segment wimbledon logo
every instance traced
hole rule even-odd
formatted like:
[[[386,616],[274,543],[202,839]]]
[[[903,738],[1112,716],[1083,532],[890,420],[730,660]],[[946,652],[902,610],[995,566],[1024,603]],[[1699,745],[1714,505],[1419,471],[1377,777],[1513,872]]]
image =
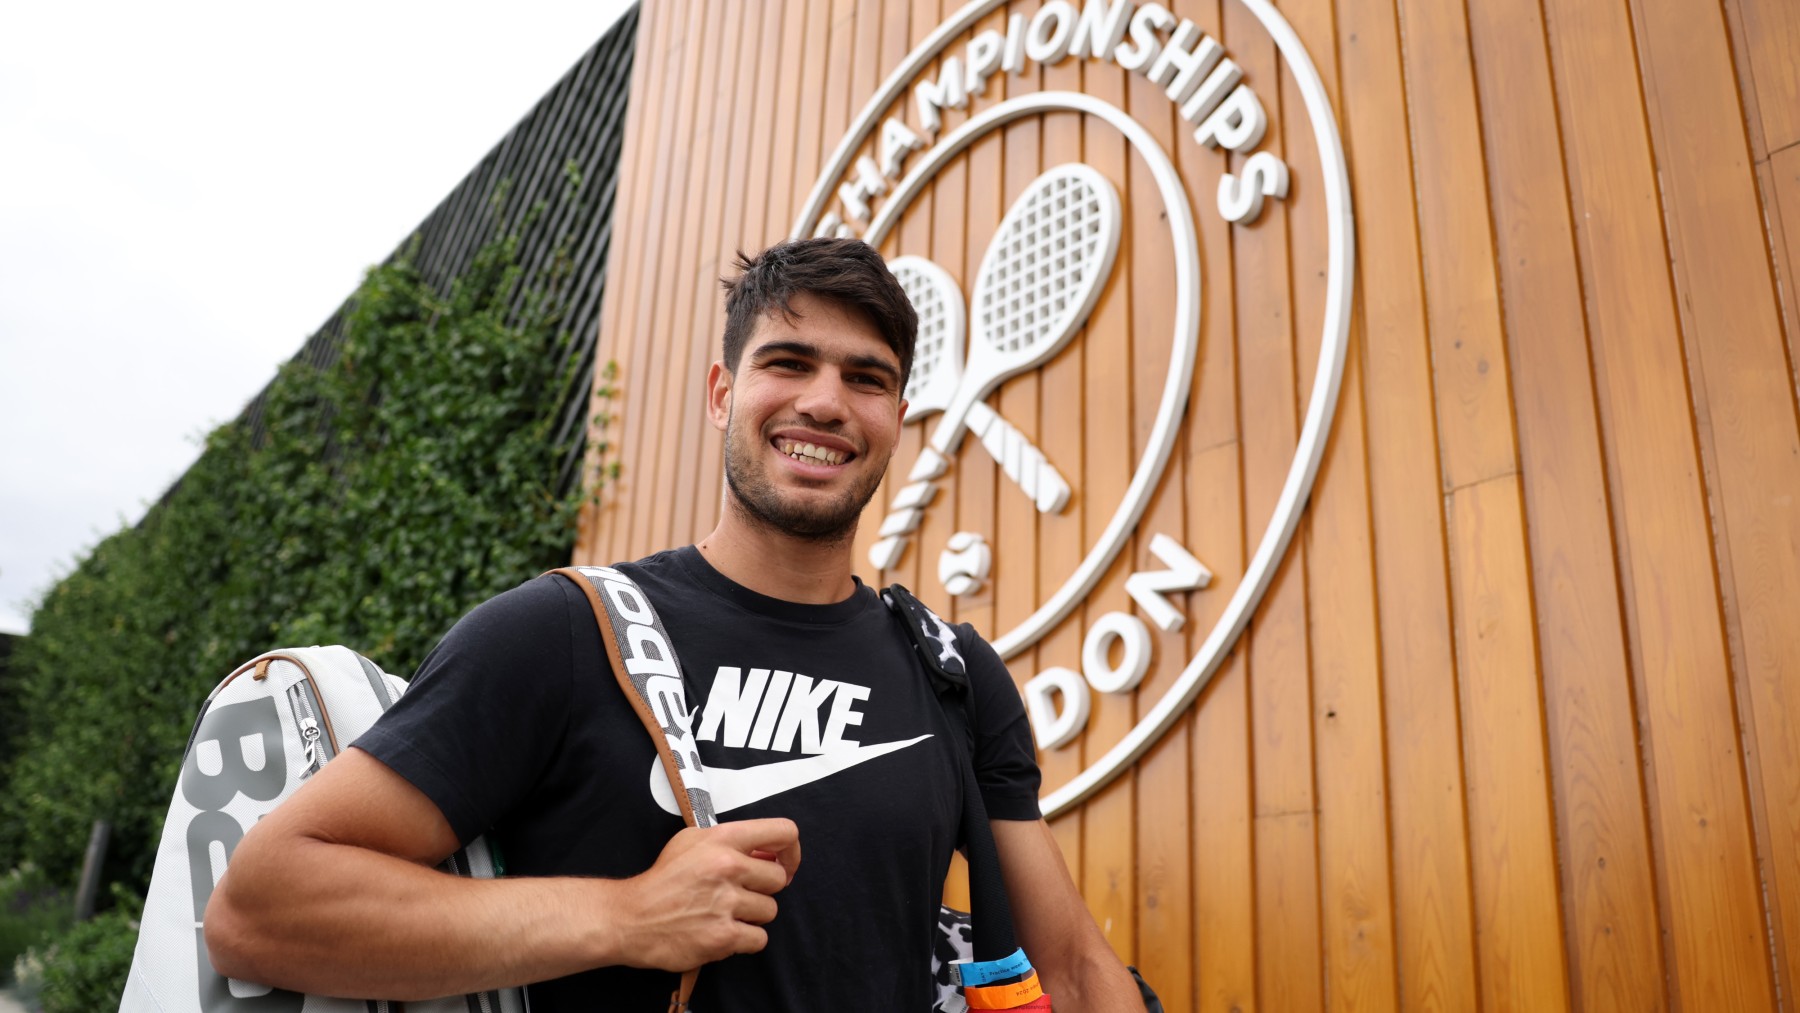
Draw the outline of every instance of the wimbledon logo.
[[[1072,572],[1043,578],[1052,591],[1025,620],[992,641],[1003,659],[1019,654],[1069,617],[1090,594],[1137,529],[1164,474],[1187,411],[1198,350],[1202,287],[1198,232],[1182,175],[1152,132],[1113,103],[1074,91],[1043,91],[977,104],[996,81],[1073,59],[1114,64],[1161,87],[1196,145],[1230,154],[1238,170],[1219,176],[1215,210],[1225,221],[1252,228],[1269,200],[1288,200],[1289,167],[1278,155],[1258,149],[1270,122],[1255,86],[1220,43],[1159,3],[1051,0],[1030,14],[1014,13],[1002,28],[970,31],[1003,0],[974,0],[946,20],[890,75],[845,135],[813,189],[791,235],[854,235],[892,252],[890,265],[920,313],[920,328],[907,419],[930,425],[923,449],[899,482],[899,460],[870,563],[888,571],[905,561],[928,514],[953,508],[933,500],[958,469],[993,465],[1038,514],[1059,515],[1081,494],[1055,462],[1061,447],[1038,445],[987,402],[1007,381],[1056,360],[1107,298],[1168,301],[1169,333],[1138,337],[1132,355],[1168,355],[1151,423],[1128,484],[1115,503],[1086,499],[1088,517],[1111,516]],[[1299,88],[1316,150],[1328,243],[1320,357],[1297,446],[1267,527],[1218,622],[1180,674],[1123,738],[1041,802],[1047,816],[1079,803],[1130,765],[1185,712],[1225,657],[1263,595],[1294,532],[1322,455],[1341,380],[1352,286],[1352,224],[1343,151],[1323,84],[1290,25],[1264,0],[1227,0],[1242,5],[1262,24]],[[986,136],[1026,118],[1070,111],[1082,117],[1090,140],[1109,132],[1123,139],[1154,185],[1155,197],[1140,183],[1130,199],[1162,213],[1133,218],[1116,182],[1090,164],[1052,165],[1012,198],[965,293],[948,271],[893,238],[909,208],[940,172]],[[1039,747],[1052,751],[1074,740],[1086,725],[1092,691],[1128,694],[1150,670],[1154,642],[1143,617],[1113,610],[1090,622],[1083,638],[1082,671],[1048,668],[1026,683],[1025,696]],[[1144,531],[1148,550],[1163,566],[1130,575],[1124,586],[1145,618],[1171,633],[1188,619],[1167,594],[1207,587],[1214,577],[1188,549],[1164,533]],[[962,530],[949,537],[937,562],[938,576],[951,596],[973,593],[988,579],[993,553],[983,532]],[[1122,241],[1132,243],[1140,270],[1149,249],[1166,249],[1174,283],[1139,286],[1116,270]],[[944,111],[981,107],[947,132]],[[1089,330],[1090,354],[1114,335]]]

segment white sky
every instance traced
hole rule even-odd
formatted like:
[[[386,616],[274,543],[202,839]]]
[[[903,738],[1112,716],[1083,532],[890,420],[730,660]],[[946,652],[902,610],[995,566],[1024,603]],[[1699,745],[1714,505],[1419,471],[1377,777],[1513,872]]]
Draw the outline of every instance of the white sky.
[[[105,0],[86,4],[16,3],[0,8],[0,632],[25,633],[32,603],[102,537],[132,523],[195,460],[204,433],[235,416],[359,282],[630,6],[626,0],[517,0],[504,6],[455,0],[322,0],[297,7],[202,0],[142,4]]]

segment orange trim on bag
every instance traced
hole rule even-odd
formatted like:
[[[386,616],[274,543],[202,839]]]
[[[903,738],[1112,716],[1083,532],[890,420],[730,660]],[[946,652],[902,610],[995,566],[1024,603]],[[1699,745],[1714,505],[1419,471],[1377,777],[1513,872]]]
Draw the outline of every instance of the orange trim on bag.
[[[1043,992],[1037,975],[1034,971],[1023,980],[1006,984],[963,988],[963,994],[970,1009],[999,1010],[1016,1009],[1042,996]]]

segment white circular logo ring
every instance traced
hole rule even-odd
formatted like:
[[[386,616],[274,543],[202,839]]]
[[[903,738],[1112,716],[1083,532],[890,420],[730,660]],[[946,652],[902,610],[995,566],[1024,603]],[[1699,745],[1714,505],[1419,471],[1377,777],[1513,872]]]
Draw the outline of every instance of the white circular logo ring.
[[[1078,775],[1040,800],[1046,818],[1079,804],[1135,762],[1184,713],[1217,670],[1263,596],[1292,537],[1318,471],[1341,386],[1353,288],[1353,222],[1344,152],[1324,84],[1294,30],[1267,0],[1239,0],[1268,30],[1301,92],[1318,152],[1328,231],[1326,296],[1319,359],[1297,446],[1272,517],[1220,619],[1175,681],[1122,739]],[[1197,244],[1186,263],[1181,229],[1175,228],[1178,278],[1191,278],[1189,303],[1178,305],[1176,338],[1170,377],[1152,439],[1119,511],[1074,577],[1020,627],[993,641],[1003,659],[1017,653],[1062,619],[1086,591],[1080,582],[1098,578],[1142,515],[1143,505],[1166,464],[1176,419],[1185,408],[1193,364],[1193,340],[1180,337],[1197,333],[1199,286]],[[890,74],[847,133],[822,172],[791,233],[794,239],[812,234],[836,185],[885,112],[907,86],[949,43],[1005,0],[973,0],[941,25]],[[996,117],[1014,118],[1049,109],[1075,109],[1101,117],[1121,129],[1141,153],[1154,148],[1157,158],[1145,157],[1157,179],[1172,225],[1179,219],[1193,235],[1192,218],[1178,176],[1167,186],[1160,170],[1175,174],[1167,158],[1143,130],[1106,103],[1073,93],[1040,93],[1004,102],[972,118],[934,147],[928,157],[940,163],[995,126]],[[869,242],[878,243],[925,179],[924,162],[899,185],[868,230]],[[1166,428],[1168,445],[1158,448]]]

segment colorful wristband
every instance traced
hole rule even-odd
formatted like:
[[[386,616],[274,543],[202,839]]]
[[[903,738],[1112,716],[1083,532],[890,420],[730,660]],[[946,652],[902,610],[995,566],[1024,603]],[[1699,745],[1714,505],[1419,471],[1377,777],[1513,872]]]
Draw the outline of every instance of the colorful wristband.
[[[952,982],[959,987],[978,987],[1020,977],[1030,972],[1033,967],[1021,947],[1006,957],[990,961],[958,961],[951,964]]]
[[[995,1010],[1016,1009],[1040,998],[1043,994],[1038,977],[1034,971],[1022,981],[1001,985],[965,987],[962,992],[970,1009]]]

